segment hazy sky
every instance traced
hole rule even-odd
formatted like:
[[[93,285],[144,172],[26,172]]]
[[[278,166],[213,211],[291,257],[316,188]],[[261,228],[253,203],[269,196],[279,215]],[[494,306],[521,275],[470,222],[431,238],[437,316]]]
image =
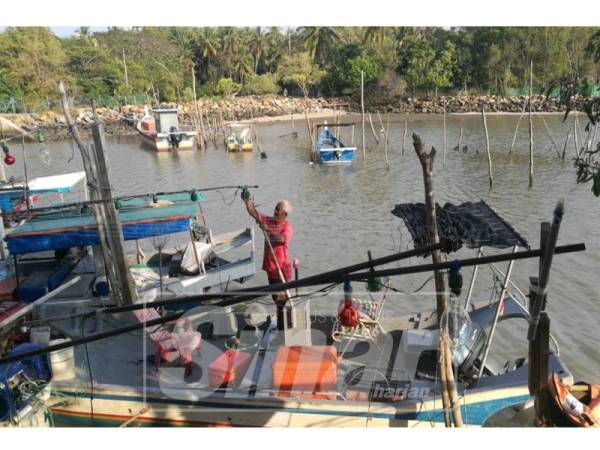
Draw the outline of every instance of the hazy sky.
[[[66,37],[72,35],[79,27],[56,26],[58,27],[50,27],[55,34],[60,37]],[[90,27],[91,31],[103,31],[107,29],[106,27],[95,26],[97,27]],[[7,28],[4,26],[0,26],[0,32]]]

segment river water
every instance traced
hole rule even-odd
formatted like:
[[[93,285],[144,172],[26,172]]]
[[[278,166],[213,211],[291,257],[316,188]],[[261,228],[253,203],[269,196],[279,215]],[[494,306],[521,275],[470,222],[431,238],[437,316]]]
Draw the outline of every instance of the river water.
[[[401,221],[389,213],[397,203],[423,201],[423,185],[420,165],[412,146],[411,133],[417,132],[428,148],[435,146],[437,153],[434,170],[435,200],[440,203],[484,200],[526,237],[533,248],[538,248],[540,221],[550,221],[557,200],[564,199],[565,213],[558,244],[585,242],[586,252],[556,256],[552,269],[547,308],[550,314],[552,331],[560,345],[561,354],[577,378],[600,383],[600,294],[599,264],[600,260],[600,199],[594,197],[588,185],[577,185],[573,166],[574,144],[571,136],[564,163],[556,154],[541,117],[534,116],[535,180],[532,188],[528,188],[529,141],[526,116],[521,122],[513,154],[509,152],[518,115],[491,115],[487,117],[494,174],[493,189],[489,188],[483,126],[479,115],[448,115],[447,120],[447,152],[443,162],[443,121],[441,115],[390,116],[389,169],[386,163],[382,144],[376,144],[368,127],[366,160],[360,151],[351,167],[327,167],[309,164],[309,145],[305,123],[296,121],[297,138],[280,136],[292,132],[291,121],[256,125],[260,144],[268,158],[260,158],[257,153],[233,154],[212,145],[205,151],[158,154],[142,146],[137,136],[107,137],[110,174],[116,195],[153,192],[224,185],[261,185],[252,192],[259,209],[269,214],[278,200],[288,198],[295,207],[290,217],[294,230],[290,253],[300,261],[300,277],[367,259],[367,249],[376,257],[412,247],[409,234]],[[38,144],[26,144],[28,178],[81,170],[81,157],[70,141],[49,143],[50,162],[43,162]],[[248,226],[252,223],[234,189],[206,193],[205,210],[212,228],[217,232]],[[433,308],[432,282],[417,295],[394,296],[385,307],[393,313]],[[494,346],[500,351],[516,350],[526,356],[525,324],[517,326],[500,325]],[[544,115],[551,134],[561,151],[566,136],[575,121],[572,114],[564,124],[560,115]],[[529,277],[537,273],[538,260],[523,260],[515,264],[513,279],[526,293]],[[493,280],[490,270],[481,270],[475,290],[476,299],[488,300]],[[394,286],[405,291],[414,291],[428,278],[427,274],[394,280]],[[15,176],[23,173],[20,144],[12,147],[18,162],[10,168]],[[332,310],[337,306],[337,295],[334,301],[313,301],[313,309]],[[463,131],[461,147],[468,146],[467,152],[453,150],[461,127]],[[267,278],[259,271],[252,283],[263,284]],[[401,151],[406,118],[408,124],[404,156]],[[473,251],[462,249],[457,257],[475,256]],[[465,291],[472,270],[464,269]],[[360,126],[356,126],[355,142],[361,144]],[[419,257],[401,264],[428,262]],[[258,236],[257,248],[262,249],[262,237]],[[75,193],[70,199],[80,198],[82,193]]]

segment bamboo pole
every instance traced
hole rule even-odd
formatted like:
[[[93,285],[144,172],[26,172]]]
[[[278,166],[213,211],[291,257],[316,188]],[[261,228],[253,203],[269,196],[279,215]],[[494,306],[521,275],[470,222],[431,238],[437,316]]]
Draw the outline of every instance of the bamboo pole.
[[[571,128],[568,133],[565,140],[561,157],[562,160],[566,159],[565,158],[567,146],[569,139],[573,131],[573,129]]]
[[[384,123],[383,123],[381,115],[378,109],[377,112],[377,113],[380,125],[380,129],[383,133],[385,130]]]
[[[402,141],[401,151],[401,155],[404,155],[405,153],[405,143],[407,135],[407,119],[405,119],[404,123],[404,127]]]
[[[439,339],[438,364],[438,372],[440,375],[440,382],[442,401],[444,422],[446,428],[450,428],[452,425],[450,413],[450,398],[449,394],[446,367],[446,355],[443,349],[443,343],[444,341],[441,335]]]
[[[446,130],[447,132],[446,125],[446,103],[444,99],[443,106],[443,167],[445,167],[447,146],[447,135]]]
[[[492,161],[490,150],[489,137],[486,118],[485,113],[485,107],[482,102],[481,111],[483,124],[486,142],[486,149],[488,161],[488,172],[489,182],[490,188],[493,184]]]
[[[370,125],[370,128],[374,137],[374,138],[376,142],[378,146],[379,144],[379,139],[375,131],[373,123],[371,114],[369,112],[368,114],[369,121]]]
[[[527,106],[527,102],[525,102],[524,101],[522,110],[516,125],[510,149],[509,150],[509,154],[511,154],[514,148],[518,132],[520,122],[522,119],[524,115],[526,106]]]
[[[311,162],[315,162],[316,158],[315,157],[315,141],[313,137],[313,134],[309,118],[305,108],[304,113],[308,131],[308,136],[310,141],[311,161]]]
[[[561,154],[557,146],[557,145],[551,135],[546,121],[543,114],[538,114],[542,119],[544,126],[548,136],[550,139],[558,156],[559,156],[560,158]]]
[[[388,156],[389,136],[389,117],[388,115],[387,121],[387,125],[384,129],[384,140],[385,138],[384,146],[384,150],[385,158],[388,169],[390,168],[390,165]]]
[[[455,151],[459,151],[460,150],[461,140],[462,142],[463,131],[462,127],[460,127],[459,132],[459,134],[456,147],[455,146]]]
[[[533,134],[532,111],[532,94],[533,72],[533,62],[534,61],[530,60],[530,69],[529,92],[528,110],[529,128],[529,188],[533,185],[533,147]]]
[[[362,125],[362,141],[363,159],[366,159],[366,153],[365,132],[365,119],[364,96],[364,73],[365,72],[361,71],[361,103]]]
[[[461,416],[460,403],[458,397],[457,388],[455,383],[454,372],[452,361],[452,355],[449,344],[449,338],[447,334],[447,330],[445,330],[445,337],[443,334],[441,338],[443,347],[443,351],[442,353],[445,360],[445,369],[448,394],[455,427],[463,427],[462,414]]]

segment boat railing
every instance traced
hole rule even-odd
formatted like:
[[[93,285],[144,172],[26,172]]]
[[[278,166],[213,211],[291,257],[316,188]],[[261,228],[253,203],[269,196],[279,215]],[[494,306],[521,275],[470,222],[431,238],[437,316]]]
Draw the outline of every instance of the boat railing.
[[[507,293],[514,301],[517,306],[520,308],[528,320],[530,316],[529,305],[529,297],[508,277],[507,283],[511,288],[509,291],[507,288]],[[506,276],[505,272],[494,264],[489,264],[490,269],[500,278],[505,278]],[[560,357],[560,346],[551,332],[549,336],[555,349],[555,354]],[[480,251],[481,255],[485,255],[481,249]]]

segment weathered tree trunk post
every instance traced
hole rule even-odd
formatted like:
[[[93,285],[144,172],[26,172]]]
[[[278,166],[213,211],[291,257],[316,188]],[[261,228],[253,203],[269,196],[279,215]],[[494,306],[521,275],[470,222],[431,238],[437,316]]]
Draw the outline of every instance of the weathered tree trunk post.
[[[485,107],[482,102],[481,111],[483,124],[486,142],[486,149],[488,161],[488,172],[489,182],[490,188],[493,184],[493,177],[492,160],[490,151],[489,136],[486,119],[485,112]]]
[[[528,111],[529,117],[529,179],[529,187],[533,186],[533,135],[532,112],[532,94],[533,72],[533,62],[534,61],[530,60],[530,70],[529,93]]]
[[[70,113],[69,102],[63,83],[61,81],[58,86],[62,105],[66,120],[71,134],[77,145],[80,150],[83,166],[86,173],[86,180],[90,195],[90,199],[93,201],[101,200],[98,182],[87,146],[83,143],[82,139]],[[96,222],[98,230],[100,244],[99,248],[102,254],[102,260],[104,264],[104,269],[110,286],[113,291],[118,290],[118,285],[117,276],[112,263],[113,258],[107,237],[107,233],[105,219],[103,213],[102,204],[93,207]],[[98,246],[94,246],[94,258],[97,264],[100,259],[96,253]],[[97,271],[103,272],[100,268],[96,267]]]
[[[365,72],[361,71],[361,103],[362,125],[362,141],[363,159],[366,159],[366,146],[365,125],[365,118],[364,95],[364,73]]]
[[[436,207],[434,199],[433,178],[433,165],[436,152],[434,147],[428,155],[418,134],[413,133],[413,146],[422,166],[424,184],[425,198],[426,219],[429,244],[437,244],[439,240],[437,229]],[[443,391],[445,385],[448,398],[442,396],[443,402],[447,402],[449,397],[449,403],[444,404],[444,414],[448,415],[448,407],[452,404],[455,426],[462,426],[462,422],[451,365],[451,357],[447,346],[442,338],[440,348],[440,372]],[[436,291],[436,305],[437,317],[440,324],[442,316],[447,307],[448,299],[443,271],[435,271],[434,276]],[[441,263],[442,259],[440,250],[432,251],[432,263]],[[449,424],[449,417],[445,417],[445,422]],[[452,403],[455,398],[456,404]]]
[[[112,263],[116,270],[118,286],[117,293],[113,288],[113,295],[116,295],[116,299],[125,305],[135,303],[137,299],[137,294],[134,282],[130,272],[124,247],[124,242],[122,229],[120,221],[112,196],[112,190],[108,170],[108,166],[104,150],[105,145],[104,140],[104,131],[102,123],[98,122],[96,117],[96,122],[92,125],[93,141],[94,139],[93,165],[95,165],[97,177],[99,183],[101,199],[105,201],[102,205],[105,215],[109,241],[112,253]]]

